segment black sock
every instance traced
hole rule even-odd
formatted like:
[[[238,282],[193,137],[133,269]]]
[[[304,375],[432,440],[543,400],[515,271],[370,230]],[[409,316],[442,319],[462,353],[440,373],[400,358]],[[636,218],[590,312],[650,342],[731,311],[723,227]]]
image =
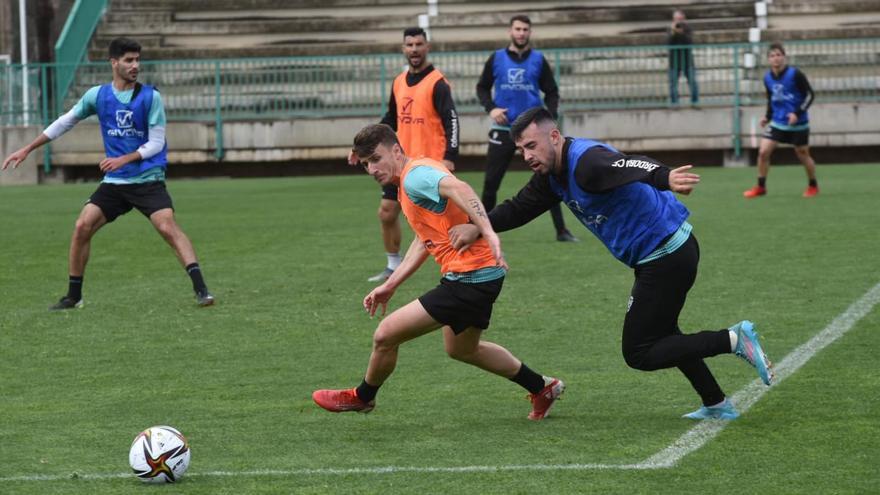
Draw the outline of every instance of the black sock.
[[[75,301],[80,301],[82,298],[82,294],[83,276],[74,276],[70,275],[69,278],[69,286],[67,296]]]
[[[206,285],[203,279],[199,264],[197,263],[193,263],[186,266],[186,270],[192,281],[194,291],[199,292],[206,291],[207,289]]]
[[[809,186],[812,187],[818,187],[817,184],[817,180],[815,179],[810,179],[809,182]]]
[[[758,186],[764,188],[762,187],[766,187],[766,177],[758,177]]]
[[[367,383],[365,379],[361,382],[361,385],[356,388],[356,393],[359,399],[367,403],[374,400],[380,387],[381,386],[374,386]]]
[[[526,366],[523,362],[520,368],[516,375],[509,379],[518,384],[533,394],[539,393],[545,386],[543,375],[538,374]]]

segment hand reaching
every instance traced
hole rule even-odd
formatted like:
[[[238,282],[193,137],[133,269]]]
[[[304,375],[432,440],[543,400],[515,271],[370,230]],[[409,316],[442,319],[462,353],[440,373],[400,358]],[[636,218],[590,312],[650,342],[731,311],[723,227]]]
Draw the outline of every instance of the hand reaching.
[[[699,182],[701,176],[687,171],[694,167],[691,165],[686,165],[671,170],[669,174],[669,184],[670,190],[687,196]]]

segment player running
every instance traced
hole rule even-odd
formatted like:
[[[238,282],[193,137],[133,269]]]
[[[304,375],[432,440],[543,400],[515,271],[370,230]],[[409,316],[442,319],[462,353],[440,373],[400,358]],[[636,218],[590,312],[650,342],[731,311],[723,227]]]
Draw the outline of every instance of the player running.
[[[499,233],[524,225],[561,200],[582,223],[621,261],[634,269],[635,280],[627,306],[622,338],[622,349],[626,363],[634,369],[649,371],[676,367],[685,375],[702,400],[702,407],[684,416],[693,419],[735,419],[739,414],[727,399],[702,358],[733,352],[755,367],[762,381],[769,386],[773,377],[770,363],[763,351],[751,322],[743,321],[728,328],[684,335],[678,325],[678,318],[688,292],[695,280],[699,258],[699,247],[688,222],[689,210],[671,193],[689,194],[699,181],[699,176],[690,172],[690,165],[670,170],[649,157],[625,155],[608,145],[591,140],[563,137],[550,113],[545,108],[537,107],[524,112],[511,127],[512,138],[535,174],[515,196],[496,207],[488,214],[493,228]],[[450,236],[456,248],[464,249],[480,234],[472,225],[456,226]]]
[[[384,283],[372,290],[363,300],[364,308],[372,317],[381,305],[383,316],[388,303],[397,288],[407,279],[432,255],[441,267],[442,278],[438,286],[384,318],[374,333],[373,347],[365,377],[359,386],[351,389],[314,391],[313,400],[321,407],[332,412],[354,411],[366,413],[374,409],[376,393],[395,368],[400,345],[442,327],[445,349],[450,357],[509,379],[527,390],[532,403],[531,420],[543,420],[564,390],[564,383],[559,379],[543,376],[533,371],[502,346],[482,340],[482,331],[488,328],[493,305],[500,292],[507,269],[498,237],[492,229],[482,204],[471,187],[454,176],[441,162],[427,158],[412,159],[406,156],[393,130],[385,124],[373,124],[362,129],[354,139],[354,153],[380,185],[400,185],[399,199],[402,211],[416,235],[400,265]],[[454,250],[447,233],[450,228],[470,221],[484,237],[465,251]]]

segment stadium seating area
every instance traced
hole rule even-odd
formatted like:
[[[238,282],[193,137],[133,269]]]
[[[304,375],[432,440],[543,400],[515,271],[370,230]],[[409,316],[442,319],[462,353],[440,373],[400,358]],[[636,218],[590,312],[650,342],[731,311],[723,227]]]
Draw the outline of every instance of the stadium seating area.
[[[401,28],[417,24],[417,15],[427,12],[425,0],[303,0],[279,7],[279,3],[271,0],[219,0],[211,1],[165,0],[114,0],[94,40],[92,58],[103,58],[103,48],[108,40],[120,35],[136,37],[149,47],[152,59],[178,59],[371,53],[397,51]],[[499,44],[499,29],[513,13],[525,12],[532,16],[541,47],[574,47],[661,44],[665,41],[664,32],[674,8],[684,8],[695,29],[696,44],[747,41],[747,29],[754,25],[754,0],[673,1],[669,0],[624,0],[612,3],[595,1],[551,0],[535,2],[488,0],[439,0],[439,15],[430,20],[436,50],[445,51],[482,50],[493,48]],[[769,37],[783,39],[876,36],[880,31],[880,4],[871,0],[777,0],[769,5]]]
[[[363,67],[352,72],[352,55],[398,53],[402,27],[416,25],[418,15],[427,11],[425,0],[304,0],[283,7],[271,0],[229,0],[199,1],[177,0],[113,0],[93,40],[89,58],[103,61],[108,40],[123,35],[138,39],[145,47],[147,60],[196,60],[325,55],[337,56],[298,65],[269,61],[223,66],[225,94],[223,108],[226,115],[282,114],[293,115],[348,113],[376,114],[379,90],[367,89],[382,85],[384,69],[393,74],[400,68],[396,61],[387,69],[363,60]],[[602,47],[634,47],[599,53],[582,52],[563,55],[557,60],[568,107],[600,108],[608,102],[625,101],[632,106],[650,107],[666,103],[666,51],[634,48],[647,45],[663,45],[672,9],[684,8],[694,29],[696,44],[719,44],[748,41],[748,29],[755,24],[753,0],[672,1],[668,0],[624,0],[617,2],[550,0],[542,2],[439,0],[439,15],[430,20],[434,58],[455,84],[456,100],[464,111],[478,109],[472,89],[482,68],[485,52],[504,44],[506,20],[515,13],[527,12],[533,20],[535,45],[544,48]],[[762,38],[786,40],[880,36],[880,3],[869,0],[778,0],[769,5],[769,27]],[[215,103],[213,68],[194,64],[189,71],[168,65],[151,80],[163,86],[171,116],[209,118]],[[703,104],[725,103],[734,90],[730,74],[735,54],[721,48],[696,52]],[[802,56],[813,57],[830,77],[839,66],[853,63],[819,52]],[[77,82],[79,89],[94,84],[104,75],[82,70]],[[872,64],[877,56],[858,49],[846,55]],[[471,57],[441,58],[446,52],[483,51]],[[760,86],[747,84],[739,89],[747,95],[760,91]],[[307,73],[331,74],[311,81]],[[822,89],[849,88],[833,82]],[[624,71],[629,77],[622,82],[618,76]]]

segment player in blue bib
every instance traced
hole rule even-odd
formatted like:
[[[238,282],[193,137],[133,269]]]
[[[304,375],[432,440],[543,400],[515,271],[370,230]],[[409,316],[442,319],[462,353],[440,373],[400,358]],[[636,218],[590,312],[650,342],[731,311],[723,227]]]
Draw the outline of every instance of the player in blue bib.
[[[84,272],[89,256],[91,239],[99,229],[135,207],[147,217],[159,233],[171,246],[192,280],[197,302],[201,306],[213,305],[214,300],[205,283],[191,242],[175,221],[172,201],[164,182],[167,165],[166,120],[160,93],[154,87],[137,83],[141,47],[136,41],[118,37],[109,44],[109,57],[113,72],[113,82],[89,89],[70,112],[59,118],[31,143],[10,155],[3,163],[3,169],[20,164],[33,150],[61,136],[83,119],[97,115],[104,144],[105,158],[98,164],[104,175],[102,182],[86,203],[77,219],[71,241],[69,256],[69,285],[67,294],[49,309],[60,310],[83,307],[82,291]]]
[[[497,50],[488,58],[476,87],[477,97],[491,119],[485,179],[481,199],[487,209],[491,210],[496,205],[498,189],[517,149],[510,137],[510,124],[524,111],[542,104],[540,93],[544,92],[544,104],[555,118],[559,102],[559,91],[550,66],[543,54],[530,46],[531,22],[526,15],[516,15],[511,18],[509,30],[510,42],[508,47]],[[579,241],[566,228],[559,204],[550,207],[557,240],[563,242],[575,242]]]
[[[613,256],[634,270],[635,280],[628,303],[623,329],[622,350],[627,364],[634,369],[649,371],[677,367],[687,378],[702,400],[702,407],[684,416],[693,419],[735,419],[739,414],[722,391],[703,359],[720,354],[735,353],[756,368],[763,382],[769,386],[772,379],[771,365],[759,343],[751,322],[745,320],[728,328],[684,334],[678,326],[678,318],[688,292],[695,280],[699,258],[699,247],[687,219],[690,212],[672,193],[689,194],[699,181],[699,176],[690,172],[691,165],[670,169],[648,157],[623,154],[606,144],[586,139],[563,138],[549,111],[539,107],[524,112],[511,127],[512,138],[535,174],[515,196],[494,208],[489,214],[493,230],[501,232],[524,225],[561,200],[571,211],[609,250]],[[455,247],[461,249],[476,237],[472,225],[456,226],[451,236]]]
[[[813,101],[813,91],[805,75],[798,68],[786,65],[786,56],[784,48],[780,43],[772,43],[768,50],[768,60],[770,67],[764,77],[764,83],[767,96],[767,106],[766,113],[760,124],[764,130],[760,144],[757,163],[758,175],[758,184],[742,193],[747,198],[754,198],[766,195],[766,180],[770,165],[770,157],[779,143],[793,144],[796,156],[803,165],[807,174],[808,184],[803,193],[803,197],[812,197],[818,194],[815,163],[809,151],[809,122],[808,109]]]

